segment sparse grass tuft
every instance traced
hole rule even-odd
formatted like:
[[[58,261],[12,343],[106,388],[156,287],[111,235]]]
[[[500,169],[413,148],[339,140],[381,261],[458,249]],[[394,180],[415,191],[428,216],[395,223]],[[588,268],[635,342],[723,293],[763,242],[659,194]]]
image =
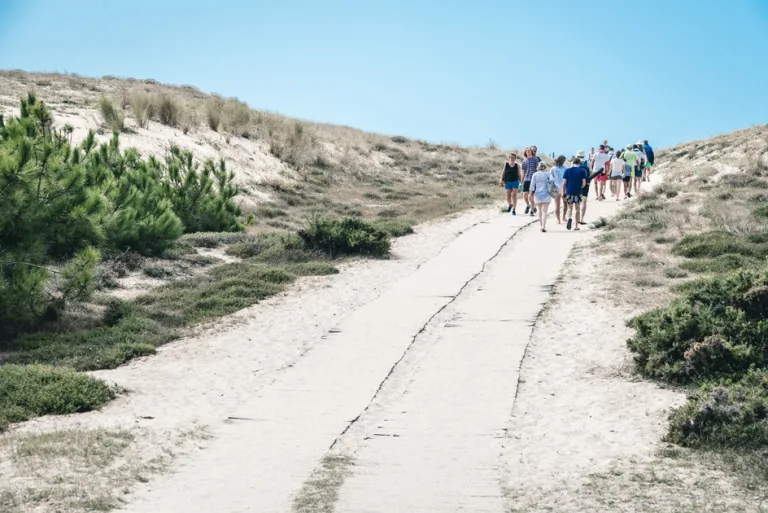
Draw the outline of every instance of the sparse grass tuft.
[[[99,112],[103,122],[112,132],[121,132],[125,131],[124,116],[122,109],[115,105],[113,101],[105,96],[102,96],[99,102]]]

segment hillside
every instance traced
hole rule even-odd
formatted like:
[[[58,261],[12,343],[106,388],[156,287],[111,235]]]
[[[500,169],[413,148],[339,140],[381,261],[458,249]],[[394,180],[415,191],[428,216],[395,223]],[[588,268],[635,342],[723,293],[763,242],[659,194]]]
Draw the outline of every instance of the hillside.
[[[112,77],[88,78],[75,75],[29,73],[18,71],[0,71],[0,109],[17,114],[19,98],[32,91],[53,110],[56,126],[72,125],[74,142],[82,140],[89,129],[97,129],[99,142],[107,141],[112,135],[98,111],[100,98],[107,97],[125,112],[125,128],[121,134],[121,147],[135,147],[144,154],[164,154],[172,143],[189,150],[199,159],[223,157],[235,173],[235,180],[244,193],[238,198],[246,213],[254,213],[256,230],[298,228],[314,210],[343,215],[396,218],[405,217],[415,222],[431,219],[473,206],[485,204],[497,193],[495,176],[504,161],[504,153],[496,149],[463,147],[367,133],[347,127],[313,123],[251,109],[242,102],[204,93],[191,86],[168,86],[149,80],[121,79]],[[162,98],[172,110],[164,116],[145,110],[147,103]],[[149,117],[145,127],[139,126],[143,117]]]

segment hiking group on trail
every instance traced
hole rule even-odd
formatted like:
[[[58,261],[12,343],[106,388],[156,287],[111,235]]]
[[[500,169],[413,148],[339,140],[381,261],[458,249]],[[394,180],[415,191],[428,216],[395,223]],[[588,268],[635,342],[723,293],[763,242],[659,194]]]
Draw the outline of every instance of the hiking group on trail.
[[[499,183],[504,187],[508,214],[517,215],[518,193],[522,192],[525,205],[525,214],[538,217],[541,231],[545,233],[550,204],[554,198],[557,224],[565,222],[567,229],[580,230],[580,225],[586,225],[585,218],[591,183],[595,181],[595,198],[604,202],[607,182],[612,197],[617,201],[630,198],[639,193],[642,182],[648,181],[655,158],[653,150],[647,140],[633,144],[629,144],[623,149],[616,151],[606,141],[598,147],[597,153],[593,147],[588,156],[580,149],[570,160],[570,166],[566,167],[567,158],[561,154],[555,161],[555,165],[549,169],[537,154],[537,146],[531,146],[524,150],[522,163],[517,163],[517,153],[510,153],[502,171]]]

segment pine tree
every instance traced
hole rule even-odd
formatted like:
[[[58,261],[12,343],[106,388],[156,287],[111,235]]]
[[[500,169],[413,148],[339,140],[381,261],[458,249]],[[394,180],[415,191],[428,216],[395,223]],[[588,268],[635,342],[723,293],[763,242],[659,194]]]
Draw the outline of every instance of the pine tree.
[[[67,301],[86,299],[90,291],[95,269],[102,253],[129,249],[147,255],[159,255],[185,231],[241,231],[240,209],[233,199],[240,192],[222,160],[217,166],[212,160],[205,161],[201,170],[189,152],[172,147],[163,160],[151,156],[145,159],[134,149],[120,151],[118,133],[107,143],[98,145],[93,130],[77,147],[71,144],[72,126],[54,129],[52,112],[31,93],[21,102],[20,117],[6,120],[0,117],[0,339],[31,327],[42,318],[59,316]]]

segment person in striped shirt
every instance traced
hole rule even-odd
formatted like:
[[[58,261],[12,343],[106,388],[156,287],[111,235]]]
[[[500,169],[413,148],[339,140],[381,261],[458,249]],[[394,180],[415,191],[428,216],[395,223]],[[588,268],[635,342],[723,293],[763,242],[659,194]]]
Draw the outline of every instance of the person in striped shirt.
[[[537,170],[538,164],[541,160],[536,155],[535,147],[530,147],[525,150],[524,155],[525,158],[522,164],[522,168],[524,173],[523,184],[524,200],[526,204],[526,208],[525,213],[534,216],[536,213],[536,207],[534,201],[533,196],[530,192],[531,179]]]

